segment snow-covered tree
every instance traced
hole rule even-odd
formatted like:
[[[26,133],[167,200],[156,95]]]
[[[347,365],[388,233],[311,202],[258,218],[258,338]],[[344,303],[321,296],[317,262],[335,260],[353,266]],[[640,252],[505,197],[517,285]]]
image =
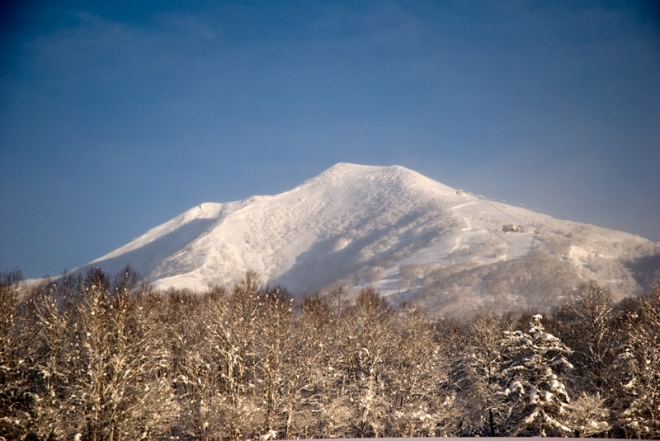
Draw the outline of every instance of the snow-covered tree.
[[[41,378],[41,391],[45,392],[38,406],[42,419],[57,422],[56,426],[49,429],[51,433],[69,439],[99,440],[136,439],[165,433],[175,412],[168,370],[169,350],[161,339],[157,323],[152,320],[151,310],[141,305],[139,294],[131,293],[136,279],[129,270],[122,274],[113,286],[103,272],[92,270],[84,280],[64,277],[54,291],[46,293],[47,297],[40,301],[37,308],[37,317],[41,327],[39,335],[44,354],[37,364]]]
[[[309,438],[345,438],[353,436],[353,396],[349,393],[352,375],[351,368],[352,323],[346,317],[348,303],[345,290],[341,288],[333,290],[327,297],[315,296],[301,301],[301,314],[299,322],[295,324],[300,361],[294,371],[288,375],[289,383],[295,382],[301,385],[295,421],[299,436]],[[290,394],[288,399],[294,399],[296,394]]]
[[[283,365],[280,389],[280,436],[287,438],[331,438],[348,436],[350,423],[350,406],[347,398],[341,389],[347,379],[347,373],[343,369],[345,358],[343,352],[338,350],[342,339],[339,330],[342,323],[337,319],[342,311],[336,296],[325,296],[315,295],[297,302],[297,310],[291,319],[283,355],[286,361]]]
[[[462,407],[461,422],[461,434],[468,435],[495,436],[499,434],[500,424],[503,419],[502,410],[502,395],[498,393],[500,389],[499,376],[502,360],[502,353],[505,340],[504,330],[495,315],[487,312],[481,312],[468,325],[464,335],[459,340],[461,355],[453,367],[453,373],[456,378],[458,392],[458,401]]]
[[[227,293],[222,289],[215,289],[204,297],[193,295],[172,298],[173,308],[185,308],[188,314],[178,318],[171,330],[175,357],[175,383],[178,397],[181,403],[181,420],[178,426],[183,435],[200,439],[229,438],[240,439],[262,434],[264,420],[263,405],[258,388],[260,379],[257,368],[261,360],[257,345],[260,330],[263,325],[260,321],[260,292],[261,284],[254,272],[248,272],[244,280]]]
[[[386,361],[387,371],[387,387],[391,411],[388,418],[388,436],[445,436],[452,433],[457,425],[458,413],[455,403],[455,391],[450,387],[449,368],[453,360],[450,338],[437,331],[436,324],[424,311],[409,305],[399,309],[393,322],[395,343],[398,349],[389,351]]]
[[[43,438],[56,438],[63,437],[67,434],[68,424],[67,418],[68,410],[67,399],[70,395],[68,389],[71,383],[71,363],[76,361],[77,341],[71,338],[71,327],[75,325],[71,318],[72,306],[67,302],[71,299],[70,292],[80,280],[65,276],[57,283],[47,283],[34,290],[31,295],[30,303],[34,308],[35,328],[35,351],[37,355],[34,359],[34,368],[38,373],[38,391],[40,398],[36,403],[36,407],[39,418],[39,425],[36,433]]]
[[[599,394],[603,399],[608,399],[612,387],[610,370],[615,354],[615,346],[614,335],[612,331],[613,303],[610,291],[592,282],[580,286],[577,292],[555,315],[553,324],[564,343],[568,345],[573,351],[569,359],[575,367],[570,384],[574,392],[591,395]]]
[[[30,390],[26,369],[28,365],[25,360],[24,347],[18,326],[19,298],[22,275],[19,271],[0,274],[0,439],[19,439],[24,436],[32,425],[32,421],[34,416],[32,406],[34,397]]]
[[[262,436],[270,434],[279,438],[289,434],[295,413],[292,413],[290,395],[297,395],[295,389],[291,387],[291,382],[295,376],[296,353],[292,329],[292,312],[293,300],[282,286],[277,288],[264,290],[260,298],[260,303],[262,307],[260,316],[261,330],[261,337],[258,344],[261,361],[259,368],[259,375],[263,380],[261,394],[264,404],[264,428]]]
[[[605,400],[601,398],[599,394],[591,395],[584,393],[578,398],[573,400],[568,407],[567,426],[573,428],[575,436],[582,438],[605,434],[612,428],[609,422],[610,416],[610,409],[605,405]]]
[[[359,437],[379,436],[383,434],[385,427],[385,416],[390,411],[385,390],[386,382],[384,364],[388,351],[392,350],[395,339],[392,330],[391,322],[393,314],[387,304],[373,288],[365,288],[358,294],[355,306],[344,313],[347,339],[345,347],[347,364],[344,368],[348,374],[348,380],[345,390],[347,392],[351,408],[354,436]]]
[[[533,316],[527,333],[519,331],[505,331],[506,338],[503,354],[503,367],[500,372],[502,388],[501,394],[506,413],[503,423],[504,434],[508,436],[566,436],[574,433],[574,429],[567,425],[568,407],[570,400],[564,382],[563,374],[572,368],[566,357],[572,352],[556,337],[546,332],[541,322],[542,316],[537,314]]]
[[[632,437],[656,439],[660,438],[660,285],[656,285],[651,295],[641,300],[638,310],[622,310],[619,328],[619,345],[612,371],[615,384],[614,392],[615,400],[612,406],[616,424],[626,437]]]

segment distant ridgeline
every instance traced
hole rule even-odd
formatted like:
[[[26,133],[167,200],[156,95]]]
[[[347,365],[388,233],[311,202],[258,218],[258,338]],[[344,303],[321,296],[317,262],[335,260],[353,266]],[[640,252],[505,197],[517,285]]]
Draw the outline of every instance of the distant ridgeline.
[[[374,288],[364,288],[352,297],[343,287],[309,297],[292,298],[284,287],[265,287],[253,271],[235,285],[196,292],[171,288],[165,293],[141,281],[128,267],[112,277],[97,269],[38,283],[23,283],[18,272],[0,275],[0,439],[71,439],[78,440],[149,439],[209,440],[453,436],[539,436],[616,437],[660,439],[660,350],[660,286],[656,285],[647,295],[615,302],[611,292],[592,283],[571,292],[552,314],[540,315],[526,307],[499,316],[486,309],[462,320],[435,318],[413,301],[393,308]]]

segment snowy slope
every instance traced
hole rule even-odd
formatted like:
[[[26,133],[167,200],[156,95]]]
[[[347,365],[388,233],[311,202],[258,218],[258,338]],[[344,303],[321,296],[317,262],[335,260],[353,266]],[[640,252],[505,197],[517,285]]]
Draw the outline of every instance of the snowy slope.
[[[394,301],[416,298],[432,307],[444,309],[442,299],[449,291],[471,304],[461,309],[486,305],[482,286],[446,286],[446,281],[462,272],[473,277],[476,268],[511,272],[513,267],[501,270],[502,263],[533,260],[559,262],[564,270],[584,279],[599,279],[596,261],[619,262],[611,282],[636,290],[642,289],[631,274],[619,274],[626,261],[643,258],[652,259],[659,253],[658,246],[637,236],[566,221],[561,221],[524,209],[489,200],[449,187],[400,166],[382,167],[338,164],[290,191],[274,196],[256,196],[246,200],[227,203],[204,203],[151,230],[124,246],[83,267],[97,266],[113,274],[129,263],[156,286],[162,288],[185,288],[200,291],[217,284],[230,284],[240,279],[248,269],[256,270],[270,285],[282,284],[295,294],[306,294],[341,284],[353,289],[370,283]],[[504,232],[503,225],[513,225],[520,231]],[[433,277],[443,273],[443,284],[438,285]]]

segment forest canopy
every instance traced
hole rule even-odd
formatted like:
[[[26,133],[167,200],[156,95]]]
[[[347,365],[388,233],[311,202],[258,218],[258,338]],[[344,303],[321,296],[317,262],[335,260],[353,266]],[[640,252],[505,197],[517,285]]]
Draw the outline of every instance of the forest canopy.
[[[19,270],[0,275],[0,439],[64,439],[93,440],[176,439],[185,440],[329,438],[423,436],[580,436],[660,438],[660,286],[656,284],[646,296],[614,302],[612,292],[593,283],[582,285],[563,305],[542,316],[529,310],[496,315],[485,311],[459,319],[437,319],[412,303],[393,308],[371,287],[351,299],[342,288],[296,300],[282,287],[265,287],[252,271],[233,287],[215,287],[201,294],[175,290],[161,292],[141,282],[137,274],[128,268],[113,277],[97,269],[36,284],[23,283]]]

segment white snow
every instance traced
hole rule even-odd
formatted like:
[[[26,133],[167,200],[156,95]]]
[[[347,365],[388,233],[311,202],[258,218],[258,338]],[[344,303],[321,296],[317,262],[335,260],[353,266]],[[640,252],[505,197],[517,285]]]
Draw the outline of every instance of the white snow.
[[[288,192],[272,196],[256,196],[245,200],[226,203],[204,203],[147,232],[129,243],[90,263],[112,273],[129,263],[158,288],[176,287],[201,291],[215,284],[230,284],[242,278],[248,269],[255,270],[271,285],[281,283],[295,294],[308,294],[339,282],[350,288],[371,284],[385,295],[400,293],[401,266],[433,264],[445,267],[458,264],[485,265],[530,256],[539,245],[540,239],[551,237],[564,238],[584,225],[559,220],[521,208],[479,197],[447,186],[400,166],[380,167],[340,163]],[[576,266],[585,266],[592,254],[582,242],[566,250],[565,258]],[[605,252],[614,253],[618,244],[633,236],[617,232]],[[520,231],[503,231],[504,224],[522,227]]]

